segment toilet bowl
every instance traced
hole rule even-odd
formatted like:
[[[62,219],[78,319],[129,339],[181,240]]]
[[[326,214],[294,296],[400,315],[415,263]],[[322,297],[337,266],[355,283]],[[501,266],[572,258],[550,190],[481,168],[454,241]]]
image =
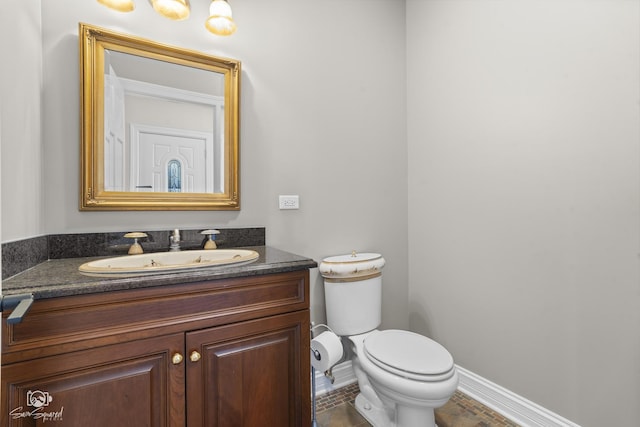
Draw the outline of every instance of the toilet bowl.
[[[454,365],[453,359],[448,351],[435,341],[413,332],[397,330],[375,330],[369,333],[348,337],[354,357],[352,362],[356,373],[358,380],[365,385],[356,401],[356,408],[374,426],[422,427],[435,425],[434,409],[445,404],[457,389],[458,383],[458,375]],[[370,396],[370,391],[362,392],[370,387],[375,394],[374,398]]]
[[[324,278],[327,321],[329,326],[337,335],[345,337],[352,354],[352,365],[361,391],[356,398],[356,409],[375,427],[435,427],[434,409],[445,404],[457,389],[459,379],[452,356],[443,346],[429,338],[413,332],[393,329],[389,330],[378,330],[381,318],[381,270],[385,263],[381,255],[373,253],[353,254],[327,258],[320,264],[319,269]]]

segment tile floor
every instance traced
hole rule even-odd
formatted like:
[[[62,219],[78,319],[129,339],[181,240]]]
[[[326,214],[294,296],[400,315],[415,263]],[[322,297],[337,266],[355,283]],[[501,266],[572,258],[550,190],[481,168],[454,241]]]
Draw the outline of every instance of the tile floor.
[[[476,401],[457,391],[447,404],[435,410],[436,422],[439,427],[518,427],[518,425]],[[355,410],[354,401],[358,391],[357,383],[350,385],[321,396],[316,399],[316,417],[319,427],[356,427],[360,426],[367,427],[371,425]]]

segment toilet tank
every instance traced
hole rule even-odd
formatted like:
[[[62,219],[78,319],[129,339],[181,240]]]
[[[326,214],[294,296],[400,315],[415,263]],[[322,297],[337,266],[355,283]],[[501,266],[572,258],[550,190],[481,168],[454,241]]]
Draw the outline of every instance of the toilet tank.
[[[344,336],[361,334],[377,328],[381,322],[381,303],[382,269],[385,263],[384,259],[380,254],[372,253],[353,253],[352,254],[329,257],[324,259],[319,266],[319,270],[324,279],[324,287],[327,324],[337,335]]]

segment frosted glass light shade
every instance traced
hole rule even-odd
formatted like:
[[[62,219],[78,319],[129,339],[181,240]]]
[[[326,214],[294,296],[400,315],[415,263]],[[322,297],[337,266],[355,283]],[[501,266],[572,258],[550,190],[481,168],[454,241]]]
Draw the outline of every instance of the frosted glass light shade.
[[[101,4],[109,8],[122,12],[132,12],[135,8],[134,0],[96,0]]]
[[[176,20],[183,20],[188,18],[190,14],[190,8],[188,0],[149,0],[155,11],[164,16],[171,19]]]
[[[205,24],[207,29],[214,34],[225,36],[233,34],[237,28],[235,23],[232,18],[232,13],[231,8],[225,0],[213,0],[210,6],[210,15]]]

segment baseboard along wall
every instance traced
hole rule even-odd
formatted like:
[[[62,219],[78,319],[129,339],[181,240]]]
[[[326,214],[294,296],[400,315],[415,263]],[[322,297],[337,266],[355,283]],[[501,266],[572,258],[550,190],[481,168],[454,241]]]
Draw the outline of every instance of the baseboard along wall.
[[[488,407],[523,427],[580,427],[580,426],[543,407],[496,384],[456,364],[460,379],[458,390],[466,395]],[[315,372],[316,396],[320,396],[351,384],[357,381],[350,360],[337,364],[332,370],[333,382],[321,372]]]

